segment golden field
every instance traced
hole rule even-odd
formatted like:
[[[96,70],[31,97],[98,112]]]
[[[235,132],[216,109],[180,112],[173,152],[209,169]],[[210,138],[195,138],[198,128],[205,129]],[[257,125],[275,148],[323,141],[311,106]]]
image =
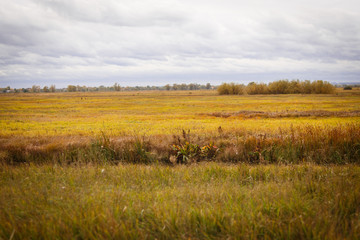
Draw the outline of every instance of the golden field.
[[[140,162],[147,163],[156,161],[171,162],[176,157],[176,162],[196,162],[202,160],[217,160],[235,162],[321,162],[344,163],[357,162],[360,155],[358,149],[360,122],[360,89],[349,91],[338,90],[335,94],[326,94],[240,95],[224,96],[212,91],[152,91],[130,92],[99,92],[4,94],[0,95],[1,108],[0,117],[1,130],[0,135],[0,162],[42,162],[46,161],[85,162]]]
[[[195,134],[204,134],[216,132],[220,126],[226,131],[232,131],[238,129],[246,129],[252,131],[270,132],[282,128],[287,128],[291,126],[303,126],[307,124],[320,126],[325,124],[331,126],[343,124],[360,122],[360,96],[359,91],[353,90],[351,94],[342,92],[332,95],[268,95],[220,96],[214,91],[197,91],[125,92],[66,93],[14,94],[0,94],[0,137],[19,136],[33,137],[40,136],[92,136],[102,131],[111,136],[136,134],[140,135],[177,134],[184,130],[190,130]],[[286,116],[267,116],[255,112],[274,113]],[[309,116],[299,116],[295,113],[307,112]],[[221,117],[221,113],[231,115],[226,117]],[[326,116],[322,116],[324,111],[329,112]],[[245,114],[235,114],[241,111]]]

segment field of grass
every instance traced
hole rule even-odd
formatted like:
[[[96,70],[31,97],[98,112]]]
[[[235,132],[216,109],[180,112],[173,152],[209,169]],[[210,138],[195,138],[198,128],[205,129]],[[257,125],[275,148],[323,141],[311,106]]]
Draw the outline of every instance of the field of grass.
[[[99,239],[330,239],[360,239],[360,167],[356,165],[338,166],[320,166],[305,164],[293,166],[275,165],[228,165],[216,163],[203,163],[189,166],[136,165],[65,167],[50,165],[21,167],[8,167],[0,171],[0,239],[7,239]]]
[[[214,91],[185,91],[171,92],[164,91],[160,92],[133,92],[67,93],[35,94],[6,94],[0,95],[0,121],[1,129],[0,136],[55,136],[74,135],[91,136],[104,130],[108,135],[146,134],[146,135],[179,133],[183,128],[197,134],[212,133],[220,126],[225,130],[231,131],[240,128],[259,131],[268,131],[277,130],[279,126],[284,127],[295,126],[307,124],[316,125],[336,125],[340,123],[358,122],[360,118],[360,95],[290,95],[220,96]],[[314,116],[306,117],[270,118],[258,117],[248,118],[236,115],[225,119],[211,115],[218,113],[236,113],[240,111],[252,112],[256,111],[281,113],[292,112],[314,112]],[[320,111],[335,113],[339,111],[355,113],[345,118],[334,116],[318,119],[315,114]]]
[[[360,239],[360,90],[338,91],[334,95],[264,95],[220,96],[214,91],[177,91],[9,94],[0,94],[0,239],[247,239]]]
[[[341,92],[331,95],[268,95],[220,96],[214,91],[198,91],[124,92],[27,94],[0,94],[0,162],[42,162],[46,161],[85,162],[103,161],[118,162],[169,162],[172,156],[178,157],[178,162],[182,156],[187,161],[198,161],[200,157],[232,162],[298,162],[309,161],[331,163],[359,162],[360,96],[358,89],[348,92]],[[207,157],[208,153],[201,154],[199,148],[208,146],[214,144],[218,149],[209,149],[214,153]]]

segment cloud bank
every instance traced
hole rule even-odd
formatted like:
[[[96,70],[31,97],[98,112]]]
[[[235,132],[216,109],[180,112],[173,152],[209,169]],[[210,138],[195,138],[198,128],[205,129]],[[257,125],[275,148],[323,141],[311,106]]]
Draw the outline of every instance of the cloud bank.
[[[34,84],[64,86],[68,84],[90,85],[111,85],[116,82],[122,85],[163,85],[167,83],[191,82],[216,84],[231,81],[243,82],[254,81],[271,81],[285,78],[320,79],[337,82],[352,81],[360,81],[360,10],[360,2],[348,0],[321,0],[315,1],[301,0],[287,1],[283,0],[271,1],[264,0],[244,1],[225,0],[221,1],[209,0],[147,0],[13,0],[2,4],[0,11],[0,86],[26,87]]]

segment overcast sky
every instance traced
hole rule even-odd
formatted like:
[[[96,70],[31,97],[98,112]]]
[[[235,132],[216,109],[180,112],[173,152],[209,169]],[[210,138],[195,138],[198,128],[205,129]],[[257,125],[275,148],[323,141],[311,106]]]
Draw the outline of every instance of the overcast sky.
[[[319,79],[335,82],[360,82],[360,0],[254,0],[250,1],[232,0],[13,0],[0,0],[0,87],[29,87],[35,84],[41,86],[54,84],[58,87],[64,87],[68,84],[94,86],[104,85],[109,86],[116,82],[123,86],[145,85],[164,85],[168,83],[209,83],[216,84],[233,81],[246,83],[250,81],[265,82],[283,79],[315,80]]]

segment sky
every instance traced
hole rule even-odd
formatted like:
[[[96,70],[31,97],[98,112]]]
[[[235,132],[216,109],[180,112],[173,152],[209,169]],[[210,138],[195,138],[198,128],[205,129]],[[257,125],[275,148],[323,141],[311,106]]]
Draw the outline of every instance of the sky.
[[[31,87],[31,85],[64,87],[68,85],[109,86],[117,83],[123,86],[159,86],[176,83],[220,84],[224,82],[247,83],[251,81],[266,82],[283,79],[320,80],[339,83],[344,82],[360,82],[360,0],[254,0],[250,1],[236,0],[13,0],[0,0],[0,87]]]

